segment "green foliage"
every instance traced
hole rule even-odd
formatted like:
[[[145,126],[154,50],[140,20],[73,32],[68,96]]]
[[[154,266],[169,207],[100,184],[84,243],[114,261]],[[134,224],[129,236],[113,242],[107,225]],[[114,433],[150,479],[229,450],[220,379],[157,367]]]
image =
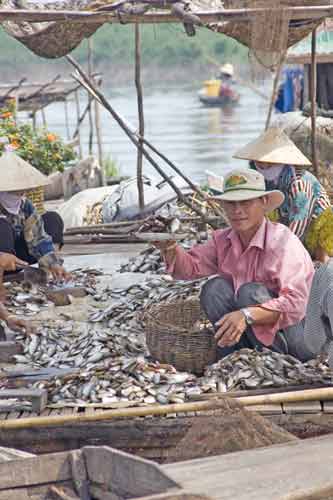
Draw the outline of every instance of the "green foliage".
[[[144,65],[154,64],[163,67],[168,67],[185,64],[190,65],[210,63],[215,59],[218,65],[227,59],[236,62],[244,61],[247,56],[247,49],[234,40],[222,34],[216,33],[206,29],[197,29],[196,37],[188,38],[181,23],[162,25],[141,25],[142,53],[142,61]],[[101,65],[105,63],[115,65],[132,64],[134,56],[134,25],[110,25],[106,24],[97,31],[93,37],[94,47],[94,57],[95,63]],[[0,64],[15,67],[25,64],[34,63],[42,63],[50,65],[57,65],[62,60],[48,60],[42,59],[32,53],[17,41],[11,38],[0,28]],[[86,62],[87,53],[85,41],[74,52],[74,56],[81,62]]]
[[[77,158],[73,148],[65,144],[60,137],[43,129],[35,131],[30,124],[17,124],[14,118],[13,111],[9,107],[5,109],[0,109],[0,137],[7,138],[9,144],[0,143],[0,155],[4,150],[13,151],[39,170],[43,173],[47,175],[55,171],[64,171],[65,164]]]
[[[103,167],[105,174],[106,178],[112,177],[119,176],[119,166],[117,161],[110,156],[112,155],[108,155],[103,161]]]

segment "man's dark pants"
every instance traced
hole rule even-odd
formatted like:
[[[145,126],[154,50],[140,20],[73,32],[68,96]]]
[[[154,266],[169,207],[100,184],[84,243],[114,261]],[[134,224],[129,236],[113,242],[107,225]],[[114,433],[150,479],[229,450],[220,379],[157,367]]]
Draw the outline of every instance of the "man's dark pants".
[[[200,297],[201,305],[207,316],[213,325],[218,321],[226,314],[247,307],[263,303],[275,297],[273,293],[267,289],[267,287],[260,283],[247,283],[241,286],[236,295],[232,285],[225,279],[221,277],[214,277],[207,281],[202,288]],[[298,324],[277,332],[272,345],[268,346],[273,351],[286,354],[290,354],[302,361],[310,359],[314,356],[307,348],[304,341],[304,320]],[[247,327],[237,344],[229,347],[218,347],[218,351],[217,355],[219,359],[233,352],[242,348],[247,348],[261,350],[264,346],[255,336],[251,327]]]

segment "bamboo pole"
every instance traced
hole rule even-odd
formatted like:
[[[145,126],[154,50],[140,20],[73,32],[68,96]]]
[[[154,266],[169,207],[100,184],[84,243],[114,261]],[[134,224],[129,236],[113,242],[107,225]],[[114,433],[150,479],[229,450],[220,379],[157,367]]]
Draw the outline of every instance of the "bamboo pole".
[[[131,141],[136,147],[139,147],[139,142],[136,135],[112,107],[104,96],[94,85],[87,76],[79,64],[70,56],[66,56],[67,60],[76,68],[83,80],[82,82],[77,76],[73,75],[73,77],[83,85],[89,93],[99,100],[102,105],[109,111],[112,116],[124,131]],[[196,206],[191,204],[191,203],[172,180],[155,161],[144,147],[142,147],[143,154],[164,180],[170,185],[181,201],[202,218],[203,222],[208,223],[206,215]]]
[[[70,135],[69,116],[68,109],[68,104],[67,99],[66,97],[64,102],[65,118],[65,122],[66,130],[67,140],[70,140],[71,136]]]
[[[278,86],[279,81],[283,64],[286,56],[286,51],[281,57],[277,68],[276,71],[273,83],[272,93],[269,108],[267,117],[265,125],[265,129],[266,131],[269,127],[270,123],[275,101],[277,96]]]
[[[46,128],[47,128],[47,122],[46,117],[45,108],[41,108],[41,112],[43,127]]]
[[[61,10],[41,10],[35,11],[28,9],[0,9],[0,22],[7,21],[22,22],[20,21],[34,22],[69,21],[75,23],[91,23],[95,24],[112,23],[170,23],[183,22],[176,15],[164,11],[141,14],[123,14],[119,17],[116,12],[96,12]],[[273,17],[276,10],[280,14],[280,8],[276,9],[256,8],[242,8],[238,9],[200,10],[195,12],[195,15],[200,18],[201,23],[216,23],[220,21],[228,21],[247,22],[254,16],[269,11]],[[333,7],[329,5],[323,5],[319,6],[310,6],[286,7],[285,11],[290,15],[290,19],[295,20],[303,20],[308,19],[320,21],[322,19],[333,16]]]
[[[88,150],[90,155],[92,155],[93,151],[93,135],[94,131],[92,111],[92,103],[93,99],[91,95],[89,93],[88,96],[88,100],[89,106],[88,110],[89,124],[89,143]],[[87,43],[87,49],[88,69],[88,73],[90,81],[92,79],[93,67],[92,53],[93,51],[92,41],[91,38],[88,38]]]
[[[235,398],[237,401],[245,406],[261,405],[277,403],[297,402],[310,401],[324,401],[333,400],[333,386],[328,388],[310,389],[302,391],[295,391],[283,393],[260,395]]]
[[[165,415],[173,413],[213,410],[221,408],[225,408],[225,401],[212,400],[214,401],[195,402],[178,404],[159,405],[111,410],[108,410],[90,415],[63,415],[52,417],[45,416],[43,417],[31,417],[13,420],[0,420],[0,430],[11,429],[34,428],[56,425],[63,425],[77,423],[81,423],[103,421],[107,421],[118,418],[131,418],[155,415]]]
[[[315,175],[318,176],[318,164],[316,144],[316,111],[317,103],[316,105],[317,83],[317,75],[316,52],[316,28],[312,31],[311,46],[311,70],[310,85],[311,107],[311,138],[312,160],[312,164],[314,168]]]
[[[143,100],[141,80],[141,41],[140,26],[137,24],[135,24],[135,82],[137,94],[138,115],[139,121],[139,134],[141,138],[139,140],[139,146],[137,150],[137,183],[139,203],[140,210],[143,210],[145,205],[144,200],[144,187],[142,174],[143,172],[143,152],[142,152],[144,132],[144,121]]]
[[[75,93],[76,112],[77,118],[77,127],[75,132],[73,136],[74,139],[77,134],[78,141],[79,158],[82,159],[83,156],[82,153],[81,135],[80,130],[80,104],[79,99],[78,90],[76,90]]]
[[[102,140],[101,124],[100,115],[100,106],[99,102],[95,99],[94,100],[95,124],[96,134],[98,153],[99,164],[101,168],[102,176],[102,185],[104,186],[106,185],[106,181],[104,169]]]

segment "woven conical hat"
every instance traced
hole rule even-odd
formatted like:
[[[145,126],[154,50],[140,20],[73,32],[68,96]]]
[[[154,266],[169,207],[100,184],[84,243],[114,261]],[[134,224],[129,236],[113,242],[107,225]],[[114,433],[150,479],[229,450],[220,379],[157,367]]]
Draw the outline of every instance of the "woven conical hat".
[[[304,166],[311,165],[311,163],[307,158],[296,146],[283,131],[284,130],[274,127],[272,127],[262,134],[254,141],[248,144],[234,154],[235,158],[258,161],[275,164],[279,164],[300,165]]]
[[[0,157],[0,191],[25,191],[49,184],[48,178],[27,162],[17,155],[11,152],[5,152]]]

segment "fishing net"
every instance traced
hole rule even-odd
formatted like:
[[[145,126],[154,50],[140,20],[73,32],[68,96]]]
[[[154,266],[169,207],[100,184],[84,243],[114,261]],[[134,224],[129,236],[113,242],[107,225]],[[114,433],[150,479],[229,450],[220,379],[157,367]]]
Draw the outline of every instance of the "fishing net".
[[[284,8],[280,0],[256,0],[251,7],[260,9],[265,7],[265,10],[254,14],[251,19],[250,25],[250,57],[254,57],[261,64],[265,67],[271,70],[275,69],[284,57],[287,49],[290,17],[290,12]]]

